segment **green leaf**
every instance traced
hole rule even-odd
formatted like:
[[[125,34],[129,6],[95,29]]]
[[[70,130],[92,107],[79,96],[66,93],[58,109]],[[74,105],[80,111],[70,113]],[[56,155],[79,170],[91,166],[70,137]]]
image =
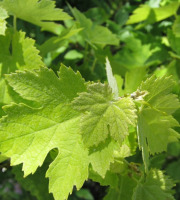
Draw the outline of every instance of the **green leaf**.
[[[80,59],[83,58],[83,54],[79,52],[76,50],[72,50],[68,51],[65,55],[64,58],[68,60]]]
[[[8,18],[8,15],[6,10],[1,7],[0,8],[0,35],[5,35],[6,27],[6,20],[4,19]]]
[[[71,37],[76,34],[83,29],[78,29],[74,26],[72,27],[68,29],[67,29],[60,34],[62,35],[52,37],[44,42],[41,46],[39,46],[40,53],[42,57],[45,57],[46,55],[51,53],[55,51],[67,43],[69,42],[67,40]]]
[[[39,52],[34,46],[35,42],[33,39],[29,38],[25,38],[25,33],[21,31],[19,32],[12,33],[12,30],[8,29],[6,33],[6,36],[0,36],[0,62],[2,63],[1,70],[1,74],[12,72],[13,72],[17,69],[37,69],[41,66],[43,66],[43,63],[40,56],[39,55],[38,56]]]
[[[124,90],[126,90],[123,92],[127,94],[128,92],[129,94],[137,90],[137,89],[141,83],[144,79],[146,74],[146,69],[144,68],[133,68],[135,69],[131,69],[126,73],[125,78],[125,88]]]
[[[92,165],[94,171],[96,172],[104,178],[106,174],[107,170],[111,169],[110,168],[110,163],[114,162],[114,157],[116,157],[115,153],[119,151],[122,147],[116,142],[110,139],[107,139],[105,143],[101,143],[96,147],[94,147],[90,148],[89,154],[89,160]]]
[[[176,57],[180,56],[180,48],[178,44],[180,42],[180,38],[178,37],[176,37],[176,36],[172,30],[168,30],[168,38],[170,45],[172,49],[172,50],[176,52],[178,56]]]
[[[159,153],[167,150],[167,145],[172,141],[176,141],[179,137],[177,132],[173,130],[173,127],[179,126],[178,122],[174,119],[171,115],[174,111],[178,109],[180,105],[176,95],[172,94],[171,93],[174,83],[170,77],[155,78],[154,75],[141,84],[140,89],[142,91],[147,91],[148,93],[144,98],[148,105],[145,106],[140,109],[138,120],[138,133],[139,145],[142,150],[143,159],[145,166],[145,170],[148,171],[149,159],[149,152],[152,154]]]
[[[135,68],[139,67],[143,68],[146,66],[148,66],[148,58],[153,54],[153,50],[151,50],[151,45],[149,44],[142,44],[141,40],[138,39],[133,37],[129,37],[125,39],[125,43],[126,43],[125,47],[117,53],[114,57],[117,61],[120,66],[120,67],[124,67],[129,70],[133,69],[131,68]],[[137,48],[134,48],[135,47]]]
[[[172,194],[172,192],[171,190],[174,185],[172,181],[167,177],[169,176],[164,175],[162,171],[155,169],[149,172],[146,177],[142,178],[135,189],[134,188],[132,200],[138,200],[142,199],[149,200],[175,200]]]
[[[5,155],[11,157],[11,165],[15,165],[23,163],[23,169],[25,176],[35,172],[38,167],[42,165],[47,155],[51,149],[57,148],[59,153],[55,159],[51,164],[45,176],[49,178],[49,190],[53,195],[56,200],[63,200],[68,198],[69,193],[71,193],[74,185],[76,185],[77,189],[80,189],[88,176],[88,152],[84,147],[80,132],[80,117],[78,113],[73,110],[69,103],[80,92],[85,90],[84,82],[79,73],[75,74],[72,70],[62,66],[59,74],[59,78],[55,75],[53,71],[45,68],[35,71],[19,72],[15,74],[8,75],[7,79],[9,83],[22,97],[39,102],[42,107],[36,108],[32,108],[22,104],[15,104],[5,107],[5,111],[8,115],[1,120],[0,135],[0,151]]]
[[[76,191],[76,196],[79,198],[89,200],[94,200],[94,198],[88,189],[82,189],[78,191]]]
[[[138,8],[133,11],[133,13],[128,20],[126,24],[131,24],[138,23],[147,19],[149,14],[151,10],[151,7],[147,5],[140,5]]]
[[[160,77],[156,79],[156,77],[155,76],[151,76],[151,77],[141,84],[140,89],[142,91],[148,91],[148,95],[145,96],[144,100],[157,109],[168,114],[171,114],[179,108],[180,108],[180,103],[177,97],[177,95],[172,94],[173,87],[175,84],[175,83],[170,75],[170,77],[166,77],[164,76],[160,78]]]
[[[25,33],[20,31],[21,32],[16,32],[13,34],[12,30],[8,29],[5,36],[0,36],[0,88],[0,103],[4,105],[9,103],[12,102],[12,98],[9,91],[4,79],[4,74],[9,74],[7,73],[13,72],[18,69],[38,69],[39,67],[44,65],[41,58],[38,54],[39,54],[39,51],[35,48],[34,44],[35,42],[34,40],[29,38],[25,38]]]
[[[9,14],[26,21],[39,26],[44,30],[52,32],[58,34],[60,33],[59,25],[53,22],[53,21],[57,21],[71,19],[71,18],[68,14],[63,12],[62,9],[55,8],[55,1],[47,0],[25,0],[27,1],[21,0],[3,0],[0,4],[2,6],[7,10]]]
[[[124,139],[128,134],[128,126],[131,125],[135,126],[136,120],[136,111],[134,103],[132,99],[128,97],[122,98],[117,101],[113,99],[111,90],[108,85],[99,83],[89,84],[86,92],[81,93],[73,102],[73,108],[83,113],[82,117],[82,121],[81,130],[84,142],[87,147],[94,146],[92,145],[97,145],[101,142],[105,141],[109,134],[116,141],[122,143]]]
[[[113,188],[117,187],[119,179],[117,174],[110,172],[112,171],[107,171],[107,172],[104,178],[98,174],[90,168],[89,179],[91,179],[96,182],[98,182],[103,186],[111,186]]]
[[[180,179],[180,171],[176,169],[178,169],[180,165],[180,160],[175,161],[170,163],[169,164],[167,167],[167,174],[173,178],[175,180],[179,181]]]
[[[108,83],[112,90],[113,95],[114,93],[114,98],[117,99],[118,99],[119,95],[118,87],[117,82],[114,76],[113,75],[112,69],[109,61],[107,57],[106,60],[106,71]]]
[[[159,21],[160,21],[169,17],[176,14],[176,12],[179,6],[179,2],[173,2],[165,6],[157,8],[151,8],[150,6],[146,5],[142,5],[133,11],[133,14],[132,14],[127,22],[127,24],[132,24],[141,22],[147,20],[152,23]]]
[[[110,45],[117,45],[119,44],[119,40],[108,28],[98,25],[94,25],[92,21],[90,19],[86,18],[84,14],[83,14],[78,10],[75,8],[71,8],[71,12],[72,12],[76,19],[79,23],[81,28],[83,28],[82,32],[81,33],[85,40],[93,46],[96,45],[103,45],[101,46]]]

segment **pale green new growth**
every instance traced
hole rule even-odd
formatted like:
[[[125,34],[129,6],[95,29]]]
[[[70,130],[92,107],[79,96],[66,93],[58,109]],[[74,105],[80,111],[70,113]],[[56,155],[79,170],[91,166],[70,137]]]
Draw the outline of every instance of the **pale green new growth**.
[[[68,198],[69,193],[71,193],[74,185],[79,189],[81,188],[84,182],[88,177],[88,167],[89,163],[88,158],[88,152],[84,147],[81,137],[79,123],[80,125],[80,117],[77,112],[73,111],[69,103],[77,94],[77,93],[85,90],[84,82],[79,73],[75,74],[72,70],[62,66],[59,74],[60,78],[56,77],[53,71],[45,68],[32,72],[21,72],[6,76],[9,83],[23,98],[33,100],[40,103],[42,107],[34,109],[23,104],[14,104],[5,108],[6,114],[8,115],[1,120],[0,133],[0,151],[5,155],[11,158],[11,165],[15,165],[23,163],[23,169],[25,176],[35,172],[39,166],[41,166],[50,150],[54,148],[58,149],[59,153],[55,159],[51,164],[46,174],[49,179],[49,190],[53,193],[55,200],[63,200]]]
[[[10,15],[12,15],[16,16],[16,17],[29,22],[36,25],[40,26],[43,30],[50,31],[54,33],[59,34],[59,25],[53,22],[53,21],[66,20],[72,18],[67,14],[63,12],[62,13],[62,9],[55,8],[55,1],[47,0],[12,0],[3,0],[3,1],[0,5],[1,5],[7,10]]]
[[[90,149],[90,153],[89,158],[92,165],[94,171],[95,171],[104,178],[106,174],[107,170],[109,170],[111,161],[112,162],[114,162],[115,152],[120,150],[120,145],[116,142],[112,140],[108,139],[105,143],[102,143],[96,147]]]
[[[118,99],[119,95],[118,87],[117,82],[114,76],[113,75],[112,69],[109,61],[107,57],[106,59],[106,71],[108,83],[112,90],[112,92],[114,95],[115,99]]]
[[[164,175],[162,171],[155,169],[153,170],[151,170],[147,175],[147,177],[142,178],[134,190],[132,200],[155,200],[175,200],[172,194],[172,192],[171,190],[174,185],[172,181],[165,175]]]
[[[6,10],[1,7],[0,8],[0,35],[5,35],[6,27],[6,20],[4,19],[8,18],[8,15]]]
[[[112,138],[120,143],[122,143],[124,139],[128,134],[128,126],[131,125],[135,126],[136,120],[136,111],[134,103],[132,98],[126,97],[122,98],[117,101],[113,99],[111,90],[109,86],[105,84],[105,85],[100,83],[96,83],[88,85],[87,92],[82,93],[75,99],[73,103],[73,107],[77,110],[83,112],[81,130],[83,137],[84,142],[87,147],[94,146],[92,145],[97,145],[101,142],[105,141],[109,133]]]

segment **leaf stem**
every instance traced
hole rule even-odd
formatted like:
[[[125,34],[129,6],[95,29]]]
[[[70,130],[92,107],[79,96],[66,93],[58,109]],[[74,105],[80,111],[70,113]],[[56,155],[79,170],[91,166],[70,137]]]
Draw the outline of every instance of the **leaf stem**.
[[[97,58],[95,58],[93,62],[92,69],[91,71],[94,72],[96,66]]]

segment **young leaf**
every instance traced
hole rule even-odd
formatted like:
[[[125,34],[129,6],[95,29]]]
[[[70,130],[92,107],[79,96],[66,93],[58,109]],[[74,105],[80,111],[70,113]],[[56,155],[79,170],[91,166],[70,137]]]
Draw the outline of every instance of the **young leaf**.
[[[107,170],[109,170],[110,166],[110,163],[114,162],[115,152],[115,151],[119,151],[121,147],[120,146],[118,143],[110,139],[107,139],[106,142],[100,144],[96,147],[92,148],[90,148],[90,153],[89,158],[90,162],[92,165],[94,171],[98,173],[98,174],[104,178],[106,174]]]
[[[117,99],[118,99],[119,95],[118,87],[115,77],[113,75],[111,66],[109,61],[107,57],[106,59],[106,71],[108,83],[112,90],[113,95],[114,93],[114,98]]]
[[[136,120],[136,111],[134,103],[132,99],[133,98],[125,97],[117,101],[113,100],[112,94],[111,90],[108,85],[99,83],[97,83],[88,85],[87,92],[81,93],[73,102],[73,108],[84,113],[82,119],[81,131],[83,136],[84,143],[88,147],[95,145],[97,145],[102,142],[107,138],[109,133],[112,138],[116,141],[122,143],[126,135],[128,135],[128,126],[131,125],[135,126]]]
[[[141,179],[141,180],[136,187],[133,192],[133,195],[132,200],[141,200],[139,199],[154,200],[175,200],[172,194],[171,190],[174,185],[172,181],[165,175],[164,175],[162,171],[155,169],[153,170],[152,170],[146,175],[148,176]]]
[[[1,7],[0,8],[0,35],[5,35],[6,27],[6,20],[4,19],[8,18],[8,15],[6,10]]]
[[[5,155],[11,157],[11,165],[15,165],[23,163],[23,169],[25,176],[36,171],[37,167],[42,165],[47,155],[51,149],[57,148],[59,152],[57,156],[50,166],[46,174],[49,179],[49,190],[53,193],[54,199],[63,200],[68,198],[69,192],[71,194],[74,184],[79,190],[88,176],[88,152],[84,147],[80,132],[80,117],[78,113],[73,110],[69,103],[76,96],[78,92],[85,90],[84,81],[79,74],[74,73],[72,70],[62,66],[59,74],[60,78],[57,77],[52,71],[45,68],[32,72],[21,72],[6,76],[9,83],[22,97],[36,101],[40,103],[42,107],[34,109],[23,104],[14,104],[5,108],[6,114],[8,115],[1,120],[0,135],[0,151]]]
[[[55,8],[55,1],[47,0],[25,0],[27,1],[21,0],[3,0],[3,1],[0,5],[4,7],[8,12],[10,14],[16,16],[16,17],[29,22],[36,25],[40,26],[43,30],[50,31],[54,33],[59,34],[59,25],[51,21],[57,21],[71,19],[71,17],[66,13],[62,12],[62,10],[57,8]]]

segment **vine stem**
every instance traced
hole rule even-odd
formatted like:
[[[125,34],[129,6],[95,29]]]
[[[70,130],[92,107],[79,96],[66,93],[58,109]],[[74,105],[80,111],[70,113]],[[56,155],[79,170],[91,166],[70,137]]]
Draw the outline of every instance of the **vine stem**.
[[[96,66],[97,59],[95,58],[92,65],[92,71],[93,73]]]
[[[15,14],[13,18],[13,24],[14,30],[16,33],[17,27],[17,18]]]

